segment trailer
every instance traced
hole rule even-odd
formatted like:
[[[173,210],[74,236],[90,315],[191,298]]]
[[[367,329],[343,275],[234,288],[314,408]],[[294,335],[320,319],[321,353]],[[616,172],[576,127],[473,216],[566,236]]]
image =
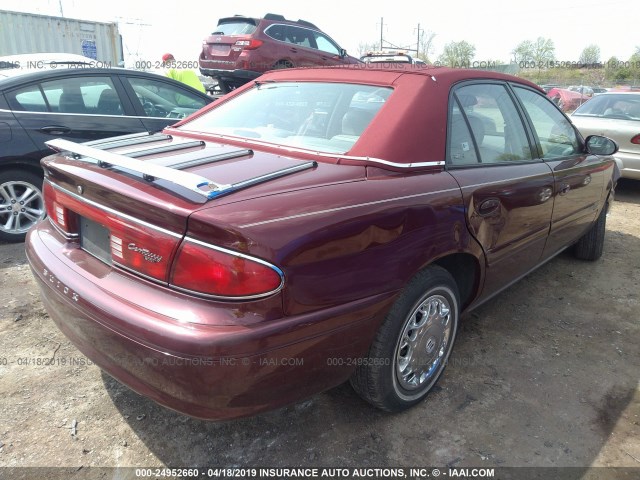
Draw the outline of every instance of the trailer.
[[[25,54],[62,53],[82,55],[107,66],[115,67],[123,64],[123,56],[122,39],[116,23],[109,23],[10,11],[0,10],[0,57]]]

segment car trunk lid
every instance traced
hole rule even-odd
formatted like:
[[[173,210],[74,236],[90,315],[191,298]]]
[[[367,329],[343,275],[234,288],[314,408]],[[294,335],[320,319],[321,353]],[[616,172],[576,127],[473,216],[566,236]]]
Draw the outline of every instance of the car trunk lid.
[[[59,140],[47,143],[61,153],[43,160],[46,178],[44,187],[47,211],[51,221],[65,236],[78,242],[85,251],[104,262],[122,267],[158,282],[170,283],[173,260],[184,242],[190,215],[199,210],[232,201],[234,192],[243,191],[242,199],[319,186],[331,183],[364,180],[364,168],[317,163],[213,142],[207,142],[163,134],[127,136],[82,144]],[[224,237],[225,225],[219,225],[220,238]]]

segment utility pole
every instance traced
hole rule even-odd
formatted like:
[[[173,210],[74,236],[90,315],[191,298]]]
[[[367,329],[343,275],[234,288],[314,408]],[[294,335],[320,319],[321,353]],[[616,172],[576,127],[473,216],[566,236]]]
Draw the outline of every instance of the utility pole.
[[[380,33],[380,51],[384,50],[383,49],[383,17],[381,17],[381,19],[380,26],[381,24]]]
[[[417,29],[417,34],[416,53],[416,58],[418,58],[420,45],[420,41],[421,31],[420,24],[418,24]]]

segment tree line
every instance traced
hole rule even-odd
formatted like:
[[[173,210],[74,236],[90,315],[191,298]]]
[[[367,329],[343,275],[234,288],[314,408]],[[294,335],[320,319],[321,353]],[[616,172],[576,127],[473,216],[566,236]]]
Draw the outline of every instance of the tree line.
[[[602,60],[600,47],[596,44],[590,44],[584,47],[578,59],[570,62],[557,60],[553,39],[539,37],[534,40],[523,40],[511,51],[512,57],[508,62],[491,59],[481,61],[474,61],[476,50],[474,45],[464,40],[450,42],[446,44],[441,55],[432,57],[435,32],[425,31],[417,45],[416,57],[428,63],[459,68],[491,68],[495,65],[511,65],[518,75],[538,83],[576,83],[594,85],[612,85],[623,84],[640,85],[640,46],[636,47],[634,52],[629,59],[620,59],[614,56],[606,60]],[[360,44],[360,55],[375,49],[376,44]]]

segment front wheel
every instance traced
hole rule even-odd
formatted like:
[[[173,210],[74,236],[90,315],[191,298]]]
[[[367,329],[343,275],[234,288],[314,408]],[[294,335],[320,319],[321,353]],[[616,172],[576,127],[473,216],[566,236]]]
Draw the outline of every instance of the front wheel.
[[[12,243],[24,241],[26,233],[31,227],[46,215],[42,193],[42,177],[33,173],[20,170],[9,170],[0,173],[0,240]]]
[[[441,267],[433,266],[418,273],[408,284],[390,310],[370,349],[368,361],[358,368],[351,380],[351,384],[360,396],[378,408],[391,412],[402,411],[422,401],[435,384],[445,368],[453,346],[458,326],[460,303],[457,285],[451,275]]]

